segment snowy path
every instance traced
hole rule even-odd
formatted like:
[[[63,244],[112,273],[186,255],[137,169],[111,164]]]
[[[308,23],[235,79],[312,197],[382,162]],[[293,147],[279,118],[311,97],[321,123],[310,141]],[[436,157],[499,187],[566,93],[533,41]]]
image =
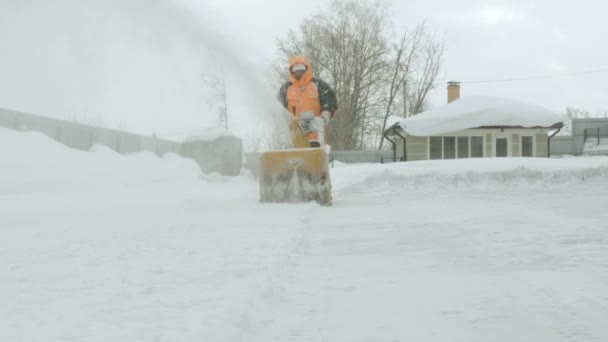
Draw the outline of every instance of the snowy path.
[[[399,199],[389,195],[370,196],[365,193],[350,193],[331,210],[317,210],[318,222],[308,221],[306,233],[293,256],[272,300],[261,304],[251,316],[253,328],[244,340],[265,341],[603,341],[608,340],[608,330],[603,322],[608,313],[608,181],[604,180],[579,187],[580,194],[573,195],[571,188],[560,186],[542,191],[501,188],[484,191],[416,191]],[[441,211],[436,213],[437,203],[441,203]]]
[[[73,151],[37,133],[24,134],[0,129],[0,168],[3,176],[0,181],[0,341],[229,341],[248,302],[267,290],[269,272],[286,252],[299,225],[299,219],[313,204],[264,206],[257,205],[257,184],[249,177],[227,178],[201,175],[197,166],[176,157],[160,159],[150,155],[121,156],[103,149],[92,152]],[[8,149],[20,145],[19,154]]]
[[[229,335],[245,302],[260,295],[268,282],[267,275],[296,229],[302,207],[282,207],[284,215],[293,215],[294,221],[281,216],[273,218],[272,211],[279,209],[255,207],[255,188],[253,184],[202,184],[198,186],[150,186],[145,189],[134,189],[72,195],[33,195],[17,198],[0,196],[0,216],[2,220],[2,237],[0,245],[0,341],[165,341],[170,340],[193,341],[199,340],[218,341]],[[220,197],[211,202],[207,191],[212,191]],[[63,197],[61,204],[52,202]]]

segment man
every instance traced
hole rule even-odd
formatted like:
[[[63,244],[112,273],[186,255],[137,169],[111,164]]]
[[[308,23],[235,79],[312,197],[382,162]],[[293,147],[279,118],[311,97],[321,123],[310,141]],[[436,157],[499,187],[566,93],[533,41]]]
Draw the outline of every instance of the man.
[[[286,82],[281,88],[278,96],[279,100],[286,109],[299,120],[301,125],[307,133],[311,147],[322,147],[325,143],[325,127],[333,117],[338,107],[335,93],[331,87],[325,82],[319,79],[313,77],[311,64],[308,58],[300,56],[296,56],[289,62],[289,75],[290,81]]]

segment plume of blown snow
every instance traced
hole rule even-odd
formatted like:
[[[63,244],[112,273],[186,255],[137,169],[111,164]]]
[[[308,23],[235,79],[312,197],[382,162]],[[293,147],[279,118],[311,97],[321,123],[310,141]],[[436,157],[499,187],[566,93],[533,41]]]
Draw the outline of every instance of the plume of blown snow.
[[[202,128],[215,126],[217,113],[209,104],[209,90],[202,78],[205,74],[224,78],[228,86],[228,105],[232,122],[246,124],[234,126],[235,133],[251,131],[251,126],[261,122],[273,127],[279,120],[282,111],[275,98],[276,93],[263,76],[264,66],[253,57],[252,51],[244,51],[237,37],[230,37],[223,34],[221,24],[214,21],[212,14],[199,4],[195,8],[192,1],[165,0],[32,0],[28,1],[4,1],[0,6],[0,75],[0,107],[24,111],[47,116],[90,123],[147,134],[154,132],[169,135],[190,134]]]

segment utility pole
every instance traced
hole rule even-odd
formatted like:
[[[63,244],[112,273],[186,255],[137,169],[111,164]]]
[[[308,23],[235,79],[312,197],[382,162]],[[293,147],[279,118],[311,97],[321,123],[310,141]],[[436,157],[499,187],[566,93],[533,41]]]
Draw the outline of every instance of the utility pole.
[[[222,78],[223,93],[224,109],[224,113],[225,129],[228,130],[228,114],[227,99],[226,86],[226,82],[225,78]]]
[[[408,105],[407,96],[408,98],[407,91],[407,80],[404,80],[403,87],[403,112],[405,117],[407,117],[409,116],[408,109]]]

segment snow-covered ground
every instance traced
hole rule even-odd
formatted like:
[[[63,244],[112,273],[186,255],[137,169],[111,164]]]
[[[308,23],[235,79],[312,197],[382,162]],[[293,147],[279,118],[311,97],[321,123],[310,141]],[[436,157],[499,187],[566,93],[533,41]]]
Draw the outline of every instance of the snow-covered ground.
[[[121,156],[101,147],[89,152],[73,151],[37,133],[20,133],[0,129],[0,341],[538,341],[608,341],[608,219],[608,157],[549,159],[490,159],[367,165],[338,165],[332,171],[335,205],[328,209],[314,204],[258,204],[256,180],[246,174],[235,178],[201,174],[194,163],[172,155],[161,158],[148,154]]]
[[[583,147],[583,153],[587,153],[592,154],[599,152],[608,152],[608,138],[601,138],[600,137],[599,142],[597,138],[588,138]]]

